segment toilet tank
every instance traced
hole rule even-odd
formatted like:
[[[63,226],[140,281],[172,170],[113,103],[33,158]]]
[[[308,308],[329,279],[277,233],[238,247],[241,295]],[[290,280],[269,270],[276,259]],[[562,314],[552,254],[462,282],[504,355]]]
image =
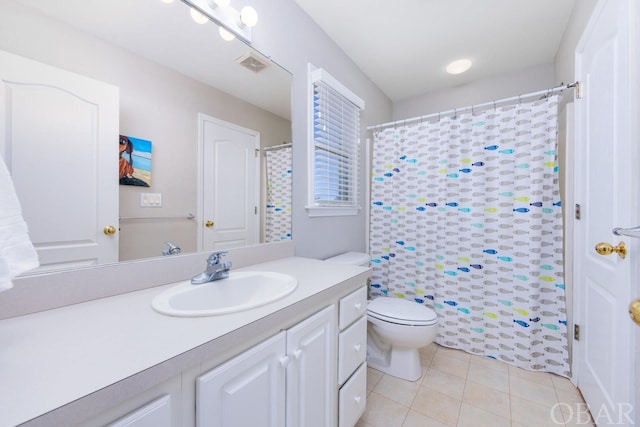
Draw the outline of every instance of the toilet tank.
[[[367,267],[369,266],[370,258],[368,254],[360,252],[347,252],[342,254],[326,259],[326,261],[339,262],[337,263],[356,265]]]

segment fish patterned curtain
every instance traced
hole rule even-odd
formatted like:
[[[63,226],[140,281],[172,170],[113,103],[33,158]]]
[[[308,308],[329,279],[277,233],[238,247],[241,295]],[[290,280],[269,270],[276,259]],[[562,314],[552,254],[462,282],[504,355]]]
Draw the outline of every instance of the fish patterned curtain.
[[[558,95],[543,100],[443,118],[438,121],[386,129],[375,134],[372,169],[370,244],[373,273],[371,294],[409,299],[432,308],[439,317],[439,333],[436,341],[441,345],[501,360],[522,368],[569,376],[564,280],[563,276],[562,215],[556,158]]]
[[[290,146],[274,150],[266,151],[267,195],[265,226],[265,242],[273,242],[291,239],[291,202],[292,180],[291,157],[292,159],[292,149]]]

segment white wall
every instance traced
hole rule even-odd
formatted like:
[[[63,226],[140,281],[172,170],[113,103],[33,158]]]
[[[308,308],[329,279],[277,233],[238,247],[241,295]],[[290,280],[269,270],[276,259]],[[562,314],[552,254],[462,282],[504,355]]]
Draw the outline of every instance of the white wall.
[[[249,0],[244,3],[253,5],[259,13],[260,21],[253,31],[253,46],[293,73],[292,105],[293,159],[293,238],[296,243],[296,253],[301,256],[321,259],[346,251],[365,251],[365,240],[366,226],[364,180],[370,176],[363,166],[360,171],[360,200],[364,203],[358,216],[350,216],[323,218],[309,218],[305,209],[307,201],[307,126],[309,122],[307,96],[307,63],[311,63],[317,67],[325,69],[343,84],[365,101],[366,107],[361,116],[362,142],[366,136],[366,126],[382,123],[391,119],[392,103],[308,16],[291,0],[273,0],[269,1]],[[361,157],[364,161],[364,142]]]
[[[577,0],[565,31],[555,58],[555,74],[556,80],[571,82],[575,81],[575,51],[580,38],[593,11],[598,0]]]
[[[518,71],[478,80],[463,85],[431,92],[395,102],[393,106],[393,120],[400,120],[474,105],[546,89],[561,83],[554,81],[554,69],[553,64],[545,64]]]

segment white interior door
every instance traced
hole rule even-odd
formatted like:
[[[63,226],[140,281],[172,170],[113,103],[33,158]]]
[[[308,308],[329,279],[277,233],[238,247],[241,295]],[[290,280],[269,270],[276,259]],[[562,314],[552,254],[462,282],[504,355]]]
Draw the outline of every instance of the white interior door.
[[[201,162],[202,176],[199,195],[201,208],[199,240],[201,250],[208,251],[227,249],[259,243],[259,169],[260,165],[259,150],[260,144],[258,132],[248,129],[204,115],[200,115]]]
[[[118,160],[119,88],[0,50],[0,152],[12,176],[31,238],[40,258],[41,269],[53,269],[118,261]],[[111,225],[116,234],[106,235],[103,229]]]
[[[575,202],[580,205],[580,219],[575,221],[575,268],[576,322],[581,328],[580,340],[574,344],[574,380],[582,392],[598,425],[629,425],[633,424],[632,404],[635,398],[634,369],[639,363],[634,351],[635,331],[627,313],[628,305],[637,292],[637,265],[640,258],[638,239],[616,236],[612,232],[613,227],[631,227],[639,225],[638,204],[638,142],[634,133],[636,117],[631,118],[632,105],[638,101],[630,92],[636,78],[629,70],[632,49],[629,30],[630,0],[600,0],[576,51],[576,66],[577,78],[584,87],[584,97],[576,101],[576,157]],[[624,260],[616,254],[605,256],[596,253],[595,246],[600,242],[607,242],[615,246],[625,241],[628,252]]]

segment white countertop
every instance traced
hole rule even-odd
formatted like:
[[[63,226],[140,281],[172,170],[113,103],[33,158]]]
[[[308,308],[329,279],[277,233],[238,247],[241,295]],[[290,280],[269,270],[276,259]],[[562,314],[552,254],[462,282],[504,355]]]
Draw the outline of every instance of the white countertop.
[[[259,320],[262,329],[272,316],[272,322],[283,322],[271,315],[289,309],[288,317],[293,321],[296,304],[315,298],[314,304],[322,305],[327,298],[318,294],[335,286],[348,284],[352,288],[369,276],[369,270],[363,267],[331,263],[331,268],[323,261],[292,257],[260,264],[238,270],[272,271],[290,274],[298,280],[298,288],[282,300],[246,311],[226,315],[195,318],[172,317],[156,313],[151,306],[151,299],[174,284],[166,285],[0,321],[0,426],[12,426],[25,422],[139,373],[172,358],[187,354],[191,350],[238,330]],[[273,323],[274,328],[283,326]]]

